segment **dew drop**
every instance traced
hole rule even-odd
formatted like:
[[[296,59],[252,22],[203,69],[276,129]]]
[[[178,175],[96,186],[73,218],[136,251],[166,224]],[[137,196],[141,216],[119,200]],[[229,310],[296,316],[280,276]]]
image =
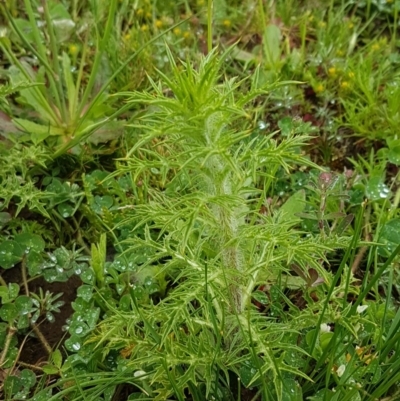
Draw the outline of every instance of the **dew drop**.
[[[81,334],[83,332],[83,328],[82,326],[78,326],[75,330],[76,335],[77,334]]]
[[[72,345],[72,349],[76,351],[77,351],[81,348],[81,344],[79,343],[73,343]]]

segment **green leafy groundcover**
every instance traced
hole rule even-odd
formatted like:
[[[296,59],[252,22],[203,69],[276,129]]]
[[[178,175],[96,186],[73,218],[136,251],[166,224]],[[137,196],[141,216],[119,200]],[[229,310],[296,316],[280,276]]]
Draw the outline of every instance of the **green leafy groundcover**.
[[[398,169],[399,161],[398,119],[399,95],[397,42],[398,6],[396,2],[333,1],[310,4],[288,0],[275,2],[224,0],[162,2],[142,0],[70,2],[25,0],[21,3],[10,1],[1,8],[4,27],[0,42],[4,55],[1,75],[9,83],[0,87],[0,302],[0,398],[7,400],[221,400],[339,401],[396,400],[400,393],[400,330],[398,256],[400,250]],[[43,351],[40,362],[27,360],[26,350],[32,346]],[[61,283],[74,297],[49,291],[50,283]],[[73,313],[65,323],[58,315],[67,301]],[[58,334],[56,342],[50,342],[49,328]]]

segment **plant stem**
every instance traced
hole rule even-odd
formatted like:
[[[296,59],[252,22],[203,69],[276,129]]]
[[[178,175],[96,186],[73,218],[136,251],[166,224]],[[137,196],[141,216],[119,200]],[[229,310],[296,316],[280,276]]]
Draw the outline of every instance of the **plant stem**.
[[[262,0],[259,0],[258,3],[258,8],[261,21],[261,28],[264,33],[265,31],[267,26],[266,22],[266,18],[264,10],[264,6]]]
[[[48,354],[49,356],[52,352],[52,348],[40,330],[38,326],[38,325],[31,323],[31,326],[33,330],[37,336],[42,345]]]
[[[31,326],[33,330],[42,344],[44,348],[50,356],[52,349],[48,342],[44,336],[41,332],[38,326],[34,323],[30,323]],[[26,263],[25,256],[22,260],[21,264],[22,278],[25,291],[26,295],[29,296],[30,294],[28,283],[26,268]]]
[[[213,9],[214,3],[213,5],[213,0],[208,0],[207,11],[207,48],[208,52],[211,52],[213,47],[212,38],[213,40]]]
[[[91,251],[90,249],[84,241],[82,236],[81,234],[80,227],[75,217],[76,216],[72,216],[72,220],[76,229],[76,239],[78,243],[82,246],[86,253],[86,254],[91,255]]]
[[[26,265],[26,260],[25,256],[22,258],[21,267],[22,281],[24,286],[25,292],[25,294],[29,297],[30,294],[29,289],[27,276]]]
[[[12,339],[17,330],[15,327],[11,326],[9,326],[7,332],[7,333],[4,344],[3,349],[0,355],[0,368],[2,367],[5,361],[6,356],[8,352],[11,342]]]
[[[43,369],[40,367],[36,365],[31,364],[20,361],[18,361],[18,365],[22,366],[23,367],[28,369],[35,370],[39,371],[43,373]]]
[[[214,214],[221,227],[220,243],[223,267],[227,269],[228,272],[234,270],[237,277],[237,272],[243,272],[243,267],[244,257],[236,241],[239,236],[240,227],[244,224],[244,218],[240,217],[240,211],[235,208],[228,208],[214,205]],[[214,183],[210,185],[210,191],[209,195],[224,196],[229,196],[233,194],[233,184],[230,169],[226,164],[225,160],[220,155],[214,155],[207,160],[206,166],[210,173],[214,175]],[[227,289],[232,296],[234,304],[234,313],[241,313],[244,309],[242,293],[240,283],[230,284],[226,279]],[[205,134],[210,147],[214,147],[213,142],[217,142],[218,137],[223,126],[218,127],[218,123],[213,127],[209,126]]]

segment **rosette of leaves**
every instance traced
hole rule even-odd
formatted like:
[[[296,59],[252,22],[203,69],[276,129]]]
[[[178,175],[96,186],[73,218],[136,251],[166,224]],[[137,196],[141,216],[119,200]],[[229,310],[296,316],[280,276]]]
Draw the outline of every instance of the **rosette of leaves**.
[[[59,155],[90,136],[96,130],[104,128],[104,132],[95,140],[98,142],[112,139],[121,134],[121,124],[112,120],[121,112],[112,108],[106,100],[110,98],[106,90],[111,81],[108,72],[105,50],[111,36],[117,5],[117,0],[111,0],[107,15],[98,15],[95,5],[90,10],[99,21],[105,19],[104,29],[98,24],[95,37],[96,47],[88,78],[83,75],[91,52],[88,32],[82,46],[81,53],[77,63],[62,49],[66,40],[70,39],[78,28],[84,30],[97,24],[86,20],[82,27],[77,27],[66,7],[59,2],[47,1],[38,6],[37,2],[25,0],[23,4],[27,19],[17,19],[12,16],[7,6],[3,9],[9,23],[9,35],[0,37],[0,48],[11,63],[8,74],[11,83],[19,92],[18,102],[34,110],[34,118],[28,119],[23,116],[12,116],[14,127],[21,131],[19,141],[31,141],[36,145],[43,142],[52,148],[61,148]],[[18,57],[14,47],[20,45],[21,41],[32,57],[23,59]],[[12,43],[10,38],[19,38]],[[110,139],[110,127],[113,132]]]

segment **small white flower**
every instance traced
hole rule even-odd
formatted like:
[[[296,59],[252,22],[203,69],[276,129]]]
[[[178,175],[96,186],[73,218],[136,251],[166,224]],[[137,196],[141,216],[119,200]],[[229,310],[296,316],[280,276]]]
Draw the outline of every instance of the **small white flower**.
[[[135,378],[139,378],[143,379],[144,377],[142,376],[146,375],[146,372],[142,370],[138,370],[134,372],[133,375]]]
[[[357,308],[357,313],[361,314],[362,313],[368,308],[368,305],[359,305]]]
[[[346,368],[347,367],[343,364],[339,366],[339,369],[338,367],[336,374],[337,372],[338,377],[341,377],[344,373]]]
[[[325,323],[324,323],[320,325],[320,329],[321,333],[327,333],[331,331],[331,329],[329,325]]]

